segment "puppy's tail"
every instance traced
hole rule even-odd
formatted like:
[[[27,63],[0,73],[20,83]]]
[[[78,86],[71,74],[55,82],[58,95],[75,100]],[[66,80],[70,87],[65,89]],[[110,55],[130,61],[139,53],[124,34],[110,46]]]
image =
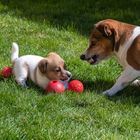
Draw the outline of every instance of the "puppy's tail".
[[[12,49],[11,58],[11,62],[14,63],[15,61],[19,56],[19,48],[17,44],[18,43],[13,42],[12,45]]]

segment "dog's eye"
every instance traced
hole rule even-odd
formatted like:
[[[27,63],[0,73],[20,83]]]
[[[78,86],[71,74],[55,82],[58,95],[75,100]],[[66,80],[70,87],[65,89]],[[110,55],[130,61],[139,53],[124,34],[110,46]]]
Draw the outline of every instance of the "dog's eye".
[[[62,70],[60,68],[55,68],[57,69],[54,71],[59,72]]]
[[[96,44],[96,42],[95,41],[91,41],[91,46],[95,46]]]
[[[95,47],[96,43],[95,41],[91,41],[89,48],[90,47],[91,48]]]

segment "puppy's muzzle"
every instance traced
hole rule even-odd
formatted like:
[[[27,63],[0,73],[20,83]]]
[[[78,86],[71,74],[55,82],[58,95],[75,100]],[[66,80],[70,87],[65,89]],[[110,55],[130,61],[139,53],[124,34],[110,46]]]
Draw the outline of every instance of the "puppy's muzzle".
[[[72,77],[72,75],[68,70],[67,75],[67,77],[70,78]]]
[[[68,70],[64,75],[63,73],[63,78],[61,79],[62,81],[69,80],[71,79],[72,75]]]

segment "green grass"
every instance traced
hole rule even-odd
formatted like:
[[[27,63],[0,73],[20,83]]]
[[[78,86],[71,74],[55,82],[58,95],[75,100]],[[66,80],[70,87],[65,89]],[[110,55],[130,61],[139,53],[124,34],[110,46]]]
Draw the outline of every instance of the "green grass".
[[[34,2],[31,0],[26,0],[23,2],[16,0],[0,0],[0,68],[11,64],[10,59],[11,43],[14,41],[20,45],[20,55],[31,54],[46,56],[48,52],[54,51],[60,54],[65,60],[68,66],[68,69],[73,73],[73,79],[77,79],[82,80],[85,86],[85,90],[83,94],[79,95],[75,93],[67,92],[63,95],[56,95],[52,93],[45,95],[45,92],[30,82],[30,88],[24,89],[17,85],[13,77],[6,79],[0,78],[0,139],[5,140],[18,139],[29,140],[31,139],[42,140],[46,139],[51,140],[55,139],[58,140],[88,140],[94,139],[107,140],[138,140],[140,137],[140,87],[128,87],[122,91],[116,96],[109,98],[102,95],[102,92],[112,86],[122,70],[115,58],[103,62],[96,66],[91,66],[79,59],[80,54],[84,51],[88,43],[88,36],[93,24],[100,20],[107,18],[111,18],[138,25],[140,22],[140,11],[139,7],[140,3],[138,0],[125,1],[121,0],[114,1],[108,0],[107,2],[104,0],[82,0],[78,1],[72,0],[69,1],[63,0],[58,1],[54,0],[37,0]]]

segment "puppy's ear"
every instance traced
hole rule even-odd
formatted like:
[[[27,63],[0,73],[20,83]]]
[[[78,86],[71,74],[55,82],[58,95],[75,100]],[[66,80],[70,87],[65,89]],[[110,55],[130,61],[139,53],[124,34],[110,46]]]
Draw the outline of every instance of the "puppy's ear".
[[[44,59],[40,61],[38,65],[38,67],[41,73],[43,73],[43,74],[47,72],[47,70],[48,60],[46,59]]]

